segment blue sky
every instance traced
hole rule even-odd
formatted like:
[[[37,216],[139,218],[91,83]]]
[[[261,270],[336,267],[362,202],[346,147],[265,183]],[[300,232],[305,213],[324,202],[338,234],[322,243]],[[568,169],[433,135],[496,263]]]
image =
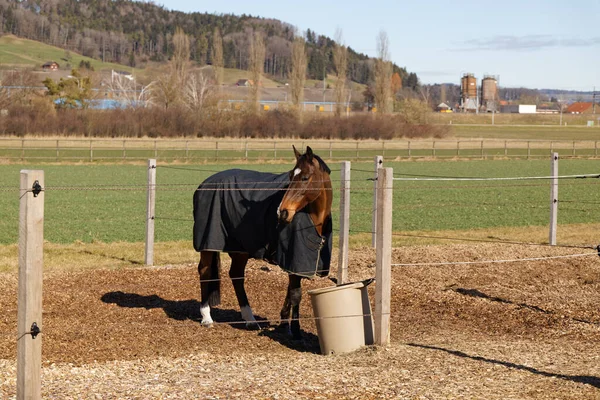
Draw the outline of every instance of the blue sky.
[[[591,0],[575,3],[563,0],[506,0],[498,2],[464,0],[459,2],[441,1],[373,1],[339,0],[319,1],[223,0],[216,2],[181,0],[161,0],[154,2],[171,10],[239,15],[243,14],[278,19],[297,27],[300,33],[309,29],[334,39],[337,28],[341,30],[344,44],[370,56],[376,56],[376,39],[382,30],[387,33],[392,61],[412,72],[416,72],[423,83],[441,83],[448,82],[458,84],[463,73],[474,73],[479,80],[485,75],[497,75],[501,86],[577,90],[600,90],[600,0]]]

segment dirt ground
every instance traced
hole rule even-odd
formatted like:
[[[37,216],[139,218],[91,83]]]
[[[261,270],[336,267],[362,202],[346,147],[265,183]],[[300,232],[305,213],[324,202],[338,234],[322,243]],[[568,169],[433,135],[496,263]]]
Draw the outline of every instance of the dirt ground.
[[[42,396],[48,399],[222,399],[226,398],[313,399],[376,399],[383,398],[430,399],[449,398],[504,399],[545,398],[600,399],[600,258],[590,250],[497,244],[414,246],[393,249],[393,263],[443,263],[461,261],[472,263],[392,267],[391,345],[387,347],[365,347],[352,353],[321,356],[308,290],[334,284],[326,278],[303,282],[302,321],[303,341],[294,341],[276,327],[288,277],[279,268],[254,261],[248,266],[246,284],[250,301],[264,329],[248,330],[236,322],[242,320],[230,281],[223,282],[222,305],[212,311],[216,323],[211,329],[199,326],[199,286],[195,264],[124,269],[45,273],[44,278],[42,342],[43,346]],[[0,399],[16,398],[17,275],[5,272],[0,277]],[[350,278],[355,281],[375,276],[375,251],[363,247],[350,252]],[[559,256],[591,252],[588,256],[514,262],[491,263],[484,261]],[[371,302],[374,298],[374,284],[369,287]]]

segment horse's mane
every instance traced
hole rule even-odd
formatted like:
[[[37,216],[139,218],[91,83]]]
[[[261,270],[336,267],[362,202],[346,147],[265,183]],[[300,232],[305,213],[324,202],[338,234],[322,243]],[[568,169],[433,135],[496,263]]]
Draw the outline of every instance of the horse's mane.
[[[325,163],[321,157],[313,153],[313,158],[315,158],[318,162],[321,172],[326,172],[329,176],[331,173],[331,171],[327,164]],[[303,154],[299,157],[306,162],[307,156],[306,154]]]
[[[325,172],[329,175],[331,174],[331,170],[330,169],[320,156],[316,155],[313,154],[313,156],[318,162],[321,170]]]

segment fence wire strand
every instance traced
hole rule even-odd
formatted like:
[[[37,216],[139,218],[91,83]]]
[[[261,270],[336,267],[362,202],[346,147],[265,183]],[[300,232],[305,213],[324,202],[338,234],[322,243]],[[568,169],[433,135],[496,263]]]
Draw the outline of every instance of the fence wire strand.
[[[424,235],[414,234],[392,233],[392,236],[407,237],[412,238],[435,239],[459,241],[499,244],[508,244],[528,246],[540,246],[558,248],[581,249],[597,249],[597,247],[592,245],[552,245],[548,243],[521,242],[517,241],[484,239],[472,238],[464,238],[440,236]],[[376,234],[376,232],[367,230],[352,230],[351,228],[350,233]]]
[[[483,264],[504,263],[526,262],[533,261],[544,261],[549,260],[571,258],[593,256],[598,256],[598,253],[580,253],[582,254],[560,255],[556,256],[536,257],[513,259],[488,260],[474,261],[439,262],[415,263],[393,263],[390,265],[395,267],[399,266],[440,266],[463,265]]]
[[[507,181],[530,180],[540,180],[563,179],[577,179],[596,178],[600,178],[600,174],[594,174],[569,175],[557,176],[540,176],[518,177],[442,177],[428,177],[398,178],[394,177],[393,180],[398,181]]]

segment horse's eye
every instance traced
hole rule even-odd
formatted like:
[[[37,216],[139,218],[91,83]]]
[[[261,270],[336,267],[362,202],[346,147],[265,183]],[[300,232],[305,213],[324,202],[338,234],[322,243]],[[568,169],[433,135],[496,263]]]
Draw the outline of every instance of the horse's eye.
[[[309,176],[305,175],[306,176],[302,176],[301,180],[303,181],[307,181],[309,180]]]

